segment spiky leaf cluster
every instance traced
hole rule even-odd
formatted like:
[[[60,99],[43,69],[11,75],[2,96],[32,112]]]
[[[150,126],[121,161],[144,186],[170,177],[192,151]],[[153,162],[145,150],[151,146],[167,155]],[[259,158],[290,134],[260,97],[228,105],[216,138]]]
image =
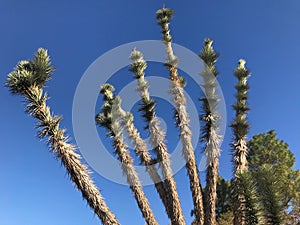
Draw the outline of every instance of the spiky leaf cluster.
[[[143,58],[143,54],[139,51],[135,49],[133,49],[133,50],[130,57],[132,61],[132,63],[130,67],[130,71],[134,73],[135,77],[135,79],[140,79],[138,78],[144,77],[144,72],[147,67],[146,61]]]
[[[231,185],[230,181],[224,179],[220,176],[218,177],[217,186],[217,195],[216,214],[216,215],[218,219],[220,215],[225,213],[231,210],[231,204],[230,200],[231,196]]]
[[[80,162],[81,157],[76,152],[75,146],[69,143],[68,142],[69,137],[65,135],[65,130],[59,128],[59,124],[62,118],[63,117],[52,115],[49,107],[46,103],[48,97],[46,93],[43,93],[43,88],[46,81],[50,80],[50,76],[54,69],[51,65],[50,59],[45,49],[39,49],[32,61],[22,61],[16,66],[15,70],[8,75],[6,86],[10,88],[11,93],[16,94],[24,95],[27,104],[26,111],[28,113],[38,120],[39,138],[47,138],[47,143],[52,151],[65,167],[73,183],[81,192],[82,196],[97,215],[103,224],[112,225],[112,224],[119,225],[119,223],[114,215],[106,205],[100,193],[90,177],[90,172],[87,167],[87,166]]]
[[[110,84],[103,84],[100,89],[100,93],[101,93],[105,102],[104,103],[101,109],[101,112],[97,114],[95,118],[96,122],[98,125],[106,128],[111,131],[112,131],[112,126],[111,128],[112,120],[112,109],[115,98],[114,93],[113,95],[114,87]],[[111,133],[107,134],[109,135],[109,136],[113,134]]]
[[[203,78],[203,85],[205,97],[201,98],[200,101],[202,101],[202,114],[200,118],[202,122],[201,140],[204,144],[204,152],[207,158],[207,162],[206,183],[204,199],[205,203],[205,211],[204,224],[216,224],[216,218],[215,211],[217,198],[216,196],[217,192],[216,188],[217,184],[220,150],[221,136],[217,133],[219,129],[219,125],[218,121],[220,117],[217,113],[217,108],[219,99],[216,93],[217,82],[216,81],[217,71],[215,67],[218,55],[214,50],[212,46],[212,39],[205,39],[203,48],[199,56],[203,60],[204,64],[204,70],[200,73]]]
[[[247,171],[243,171],[242,174],[240,171],[237,175],[236,173],[236,178],[234,182],[233,183],[233,199],[237,199],[237,198],[236,194],[238,194],[242,193],[243,198],[243,202],[238,202],[233,200],[233,204],[238,204],[242,203],[245,207],[244,210],[246,211],[242,214],[246,217],[245,218],[246,225],[256,225],[263,224],[262,217],[262,208],[260,204],[260,200],[258,196],[258,194],[256,190],[256,185],[257,185],[251,173]],[[241,190],[236,190],[236,189],[240,189]]]
[[[219,54],[214,51],[213,46],[212,47],[213,42],[210,38],[206,38],[204,41],[204,46],[201,53],[200,52],[199,56],[203,61],[210,71],[205,71],[211,73],[216,77],[218,75],[218,71],[216,70],[215,65],[219,56]]]
[[[28,61],[20,61],[16,67],[15,67],[14,71],[9,74],[6,82],[6,86],[9,87],[12,94],[23,94],[29,87],[34,85],[40,88],[44,87],[45,83],[51,79],[51,74],[54,70],[54,68],[51,64],[50,58],[48,55],[47,50],[40,48],[37,52],[32,60]]]
[[[147,67],[146,61],[143,58],[143,54],[135,49],[131,52],[131,57],[132,63],[130,67],[130,71],[133,72],[138,82],[138,86],[137,91],[141,92],[142,98],[142,104],[140,108],[139,107],[139,111],[143,112],[143,117],[147,122],[147,124],[154,118],[155,114],[155,110],[156,102],[151,98],[150,97],[148,90],[149,86],[148,82],[144,79],[145,74],[145,70]],[[145,128],[146,129],[148,128],[148,124]]]
[[[156,17],[159,21],[158,23],[162,28],[161,32],[163,35],[163,40],[167,42],[172,42],[172,38],[170,34],[169,23],[170,25],[170,19],[174,16],[174,12],[173,10],[169,8],[164,8],[163,6],[163,8],[157,11],[156,13]]]
[[[180,202],[176,188],[176,184],[172,176],[171,164],[169,159],[169,155],[167,151],[167,147],[165,144],[165,133],[159,126],[160,122],[155,114],[155,110],[156,102],[150,97],[149,90],[149,85],[145,77],[145,73],[146,63],[143,57],[142,53],[134,49],[131,54],[131,58],[132,62],[130,70],[135,74],[135,78],[137,81],[137,90],[141,96],[142,104],[139,110],[143,112],[143,116],[146,120],[147,124],[145,128],[150,131],[150,142],[153,147],[153,150],[156,154],[159,165],[162,171],[162,175],[164,179],[164,183],[161,184],[162,188],[158,187],[160,186],[157,182],[155,185],[165,206],[168,216],[171,220],[172,224],[177,225],[181,225],[185,224],[183,213],[180,204]],[[157,188],[163,189],[165,195],[161,196],[161,191]],[[151,161],[157,161],[152,159],[151,159]]]
[[[247,83],[247,80],[250,75],[250,73],[245,66],[246,61],[241,59],[237,68],[234,73],[238,80],[238,82],[236,86],[235,87],[237,91],[236,98],[236,102],[233,106],[234,109],[236,113],[235,119],[231,126],[233,130],[235,137],[235,141],[245,138],[249,130],[250,126],[248,122],[247,121],[247,112],[249,109],[247,102],[248,97],[247,94],[249,87]]]
[[[217,109],[220,98],[216,94],[216,88],[217,86],[216,77],[218,74],[215,65],[217,61],[219,54],[215,52],[212,45],[213,41],[210,39],[204,39],[204,46],[199,56],[203,61],[205,65],[204,70],[200,73],[203,78],[203,82],[202,86],[204,90],[205,97],[200,98],[199,100],[202,101],[202,105],[203,113],[200,118],[203,123],[202,135],[201,140],[207,143],[210,138],[210,133],[211,129],[218,130],[218,122],[217,122],[220,117],[217,113]]]
[[[283,214],[285,207],[284,202],[281,201],[282,197],[282,192],[280,184],[280,180],[278,180],[278,177],[274,176],[272,168],[272,166],[270,165],[264,164],[258,172],[257,170],[258,189],[260,196],[262,204],[264,207],[264,214],[266,222],[266,224],[275,225],[281,225],[283,220]]]
[[[203,224],[203,203],[201,187],[197,166],[194,153],[193,148],[191,141],[191,132],[189,126],[190,122],[189,117],[186,110],[186,100],[183,89],[185,82],[183,78],[179,76],[177,67],[178,63],[178,58],[174,55],[172,45],[172,40],[169,27],[170,19],[173,15],[173,11],[169,9],[163,8],[157,11],[157,18],[159,21],[158,23],[161,27],[161,31],[163,35],[163,40],[165,47],[167,56],[167,60],[165,63],[168,69],[169,73],[169,78],[172,83],[169,92],[173,97],[173,101],[175,104],[176,111],[174,116],[177,122],[177,124],[180,130],[180,137],[183,144],[182,152],[184,157],[186,161],[186,166],[190,182],[190,188],[192,192],[193,201],[194,205],[195,217],[195,223],[199,224]]]
[[[156,17],[158,21],[158,23],[161,27],[161,32],[163,36],[163,40],[165,45],[166,45],[166,50],[168,57],[166,63],[165,61],[165,66],[167,66],[169,70],[174,69],[176,69],[176,75],[177,75],[175,79],[178,79],[178,82],[181,84],[182,88],[185,84],[185,80],[182,77],[178,76],[176,67],[177,67],[178,62],[178,58],[173,54],[173,50],[171,45],[172,41],[172,37],[170,33],[170,27],[169,29],[170,20],[173,16],[174,13],[172,9],[167,8],[163,8],[157,11],[156,13]]]
[[[288,144],[283,141],[278,139],[277,138],[276,131],[272,130],[265,133],[254,135],[253,137],[248,143],[249,152],[248,156],[249,164],[249,169],[255,177],[255,179],[263,181],[261,177],[265,173],[269,173],[267,179],[276,181],[276,196],[278,196],[280,204],[282,204],[284,210],[290,209],[300,204],[300,171],[293,169],[295,161],[295,158],[293,154],[289,149]],[[262,191],[259,187],[258,191],[260,196],[264,196],[269,192]],[[269,184],[265,183],[262,183],[262,190],[264,190],[265,186]],[[265,199],[272,198],[266,196]],[[268,170],[264,169],[268,167]]]

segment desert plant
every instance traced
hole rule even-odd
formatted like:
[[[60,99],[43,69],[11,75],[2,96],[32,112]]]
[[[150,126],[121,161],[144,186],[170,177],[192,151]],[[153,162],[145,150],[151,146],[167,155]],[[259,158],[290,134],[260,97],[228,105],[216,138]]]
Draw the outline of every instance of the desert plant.
[[[194,205],[195,223],[201,225],[204,221],[204,216],[203,201],[202,190],[198,170],[194,153],[194,150],[191,139],[191,131],[189,127],[189,121],[188,114],[186,108],[186,100],[183,89],[184,83],[183,77],[179,76],[178,71],[177,65],[178,61],[177,57],[174,55],[172,47],[172,39],[169,28],[170,20],[173,16],[174,12],[171,9],[163,7],[163,8],[157,11],[156,16],[159,22],[158,23],[161,27],[161,32],[163,35],[163,42],[164,42],[167,55],[167,60],[165,64],[169,72],[169,78],[171,82],[171,87],[169,91],[173,97],[173,101],[175,105],[175,115],[176,123],[180,130],[180,136],[183,146],[182,151],[184,158],[186,162],[186,166],[190,182],[190,189],[192,193],[193,203]]]
[[[114,88],[111,84],[106,84],[101,87],[100,92],[103,96],[105,102],[100,113],[96,117],[96,123],[101,126],[105,127],[109,131],[108,136],[113,137],[113,144],[115,151],[115,153],[121,163],[121,167],[123,172],[127,177],[127,181],[131,189],[139,207],[145,220],[147,224],[151,224],[155,225],[158,224],[154,216],[152,211],[148,200],[142,188],[142,186],[134,167],[132,158],[128,150],[126,145],[123,140],[123,136],[121,131],[122,127],[121,122],[116,118],[125,118],[127,121],[127,126],[132,126],[131,114],[123,111],[120,106],[121,102],[120,97],[113,94]],[[146,154],[146,156],[150,157],[144,149],[139,149],[141,155]]]
[[[217,108],[219,99],[216,93],[216,78],[218,74],[215,65],[218,58],[218,54],[214,50],[212,45],[213,41],[210,39],[206,39],[204,42],[204,46],[199,56],[203,61],[205,66],[203,71],[200,73],[204,81],[203,85],[205,97],[199,98],[203,103],[202,108],[203,114],[200,118],[202,122],[202,133],[201,140],[204,144],[204,153],[207,158],[207,162],[206,183],[204,199],[205,225],[216,225],[216,214],[217,192],[217,185],[219,162],[219,157],[221,153],[220,147],[221,139],[220,135],[218,135],[219,127],[218,119],[219,121],[220,117],[217,113]]]
[[[169,157],[170,157],[165,143],[166,139],[164,130],[162,130],[160,126],[160,122],[156,115],[156,110],[155,108],[156,104],[155,100],[151,98],[148,90],[149,86],[145,77],[144,69],[145,70],[147,66],[146,62],[143,58],[143,54],[135,49],[132,52],[131,57],[132,63],[130,69],[135,75],[135,79],[137,79],[138,86],[137,90],[141,96],[142,104],[139,110],[143,112],[143,116],[147,123],[146,129],[150,130],[150,140],[155,153],[157,157],[158,162],[161,168],[165,186],[165,196],[161,196],[165,205],[172,224],[185,224],[183,213],[181,207],[179,197],[176,188],[176,183],[173,177],[173,174]],[[146,163],[143,164],[147,165]]]
[[[182,144],[182,153],[187,171],[193,204],[192,214],[196,216],[191,224],[196,225],[236,224],[243,225],[272,224],[277,225],[296,223],[299,219],[300,171],[292,169],[295,159],[284,142],[276,139],[276,135],[274,131],[254,136],[247,144],[246,139],[249,127],[246,116],[249,109],[247,105],[247,79],[250,73],[245,66],[245,61],[240,60],[234,75],[238,78],[236,101],[233,107],[236,113],[232,126],[234,135],[233,150],[234,176],[232,182],[226,181],[220,177],[218,172],[222,138],[219,134],[219,121],[221,117],[217,112],[219,97],[216,92],[218,72],[216,68],[216,64],[219,54],[214,51],[212,39],[205,39],[203,48],[199,55],[200,59],[204,62],[204,70],[199,72],[203,79],[203,88],[201,120],[201,140],[204,146],[204,154],[207,158],[206,187],[202,188],[192,142],[189,117],[186,107],[186,97],[184,93],[185,79],[178,73],[178,59],[173,51],[169,25],[174,13],[171,9],[164,7],[156,12],[156,17],[160,26],[167,57],[165,64],[169,74],[170,86],[169,90],[174,104],[174,119],[177,126]],[[144,166],[153,182],[172,225],[182,225],[186,224],[171,166],[171,162],[166,143],[166,133],[160,126],[160,122],[156,114],[156,103],[149,93],[149,85],[145,77],[146,63],[141,52],[135,49],[131,53],[131,61],[130,70],[137,81],[137,90],[141,98],[140,111],[146,122],[145,128],[150,134],[150,141],[153,154],[148,151],[147,143],[142,139],[138,130],[135,126],[133,116],[130,112],[126,112],[121,105],[121,97],[115,94],[113,85],[107,84],[102,84],[100,92],[103,96],[103,106],[95,118],[97,125],[106,128],[111,139],[115,154],[120,162],[122,170],[144,219],[147,225],[158,225],[133,163],[133,157],[130,152],[124,136],[128,137],[134,146],[134,152]],[[19,62],[13,71],[8,75],[6,85],[12,94],[24,96],[26,104],[26,112],[38,120],[37,126],[39,138],[46,139],[50,149],[62,163],[74,184],[81,192],[82,196],[93,210],[103,224],[108,225],[116,225],[120,224],[101,196],[100,192],[92,180],[87,166],[81,162],[80,156],[76,151],[76,147],[70,143],[65,130],[59,127],[62,117],[53,115],[47,103],[48,95],[44,91],[45,83],[51,79],[51,75],[54,70],[46,49],[39,49],[32,60]]]
[[[63,117],[53,116],[49,107],[46,103],[48,97],[47,93],[43,93],[44,84],[51,79],[51,74],[54,70],[47,52],[47,50],[40,48],[37,52],[32,60],[19,62],[14,71],[9,74],[7,80],[6,85],[10,90],[12,94],[22,95],[25,99],[27,104],[26,108],[26,112],[38,120],[38,124],[37,127],[39,131],[39,138],[43,139],[47,138],[47,143],[50,149],[65,167],[70,177],[76,188],[80,190],[83,198],[87,201],[89,205],[102,222],[103,224],[110,225],[117,225],[119,223],[115,216],[107,206],[100,193],[92,180],[87,167],[80,160],[80,155],[76,151],[76,147],[68,142],[68,136],[64,135],[66,130],[59,128],[59,124]]]
[[[245,65],[246,61],[241,58],[234,73],[238,81],[235,87],[237,91],[236,96],[236,102],[233,106],[235,112],[235,116],[234,120],[231,125],[233,132],[234,136],[232,146],[233,150],[232,150],[234,169],[233,187],[234,197],[233,211],[234,213],[234,225],[246,225],[246,197],[243,193],[247,190],[243,190],[243,182],[239,180],[243,172],[248,170],[248,166],[247,157],[248,149],[246,139],[249,128],[249,125],[247,121],[247,112],[249,109],[247,102],[248,97],[247,94],[249,87],[247,83],[247,80],[251,73],[246,69]]]

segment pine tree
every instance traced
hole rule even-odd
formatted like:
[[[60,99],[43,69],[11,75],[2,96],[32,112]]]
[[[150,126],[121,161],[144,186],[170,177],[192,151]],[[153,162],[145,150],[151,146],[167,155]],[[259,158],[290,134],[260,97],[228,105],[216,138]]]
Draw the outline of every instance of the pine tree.
[[[264,216],[268,224],[279,224],[284,223],[284,216],[287,212],[289,210],[297,209],[300,204],[300,171],[293,169],[295,158],[293,154],[289,149],[288,144],[283,141],[278,139],[275,131],[271,130],[266,133],[262,133],[254,136],[248,143],[249,153],[248,157],[249,165],[249,169],[253,175],[252,175],[257,182],[257,189],[261,202],[264,207]]]
[[[65,168],[76,188],[78,188],[81,192],[83,197],[99,218],[104,225],[120,225],[113,213],[107,206],[100,193],[92,180],[87,167],[80,160],[80,155],[76,153],[76,147],[68,142],[68,136],[65,135],[65,130],[58,127],[63,117],[53,116],[49,107],[46,103],[48,97],[47,93],[43,93],[44,84],[51,79],[51,75],[54,70],[47,52],[47,50],[40,48],[37,52],[32,60],[19,62],[14,71],[9,74],[7,80],[6,85],[10,90],[12,94],[22,95],[25,99],[27,104],[26,108],[26,112],[38,120],[39,138],[43,139],[47,138],[47,143],[50,149],[61,162]]]

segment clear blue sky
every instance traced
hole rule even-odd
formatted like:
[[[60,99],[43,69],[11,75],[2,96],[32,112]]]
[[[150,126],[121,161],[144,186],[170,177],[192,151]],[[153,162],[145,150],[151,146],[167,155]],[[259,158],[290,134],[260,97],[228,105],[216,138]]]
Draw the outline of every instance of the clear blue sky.
[[[65,171],[48,150],[44,142],[37,140],[34,127],[35,121],[24,113],[21,98],[12,96],[4,86],[6,76],[13,68],[19,60],[30,58],[39,47],[48,48],[56,70],[47,90],[51,97],[49,104],[56,113],[65,116],[61,126],[68,128],[68,132],[72,137],[72,105],[74,92],[82,75],[89,65],[100,55],[113,48],[128,42],[151,39],[156,40],[161,38],[160,29],[156,24],[155,13],[163,4],[174,9],[175,15],[171,27],[174,42],[186,47],[197,53],[201,50],[204,37],[213,38],[215,50],[221,53],[217,66],[220,72],[219,79],[227,105],[228,125],[233,117],[231,105],[234,101],[234,87],[236,80],[232,74],[239,58],[245,58],[252,73],[250,80],[250,110],[249,118],[251,129],[249,136],[272,129],[276,130],[278,137],[288,143],[292,152],[296,155],[297,161],[295,168],[300,168],[299,138],[300,116],[299,68],[300,36],[300,4],[299,0],[282,1],[260,0],[248,1],[154,1],[56,1],[31,0],[27,1],[4,0],[0,1],[0,84],[1,117],[0,136],[1,149],[0,176],[0,225],[64,225],[99,224],[98,219],[87,206],[66,176]],[[128,187],[115,184],[94,173],[94,178],[109,206],[116,214],[122,224],[145,224]],[[187,222],[191,220],[189,214],[192,207],[185,168],[175,176]],[[231,130],[227,128],[220,165],[221,175],[228,179],[231,177],[230,148]],[[160,224],[168,224],[167,219],[152,187],[144,188]]]

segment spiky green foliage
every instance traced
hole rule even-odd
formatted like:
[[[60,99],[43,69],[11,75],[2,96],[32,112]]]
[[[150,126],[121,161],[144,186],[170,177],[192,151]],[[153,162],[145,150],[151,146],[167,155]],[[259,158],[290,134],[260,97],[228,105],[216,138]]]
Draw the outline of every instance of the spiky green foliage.
[[[158,225],[150,206],[149,202],[142,188],[142,186],[134,167],[132,158],[123,139],[122,130],[124,119],[131,125],[132,115],[121,110],[121,98],[113,94],[114,88],[111,84],[106,84],[101,87],[100,93],[103,95],[104,102],[105,101],[100,113],[96,117],[96,123],[101,126],[105,127],[109,131],[108,136],[113,136],[113,144],[115,151],[115,153],[121,163],[121,167],[123,172],[126,177],[134,196],[145,220],[147,224]],[[143,149],[140,149],[140,154],[144,154]],[[150,162],[151,161],[150,156],[148,156]],[[159,175],[157,173],[158,178],[155,179],[159,179]]]
[[[51,64],[50,58],[47,53],[47,50],[40,48],[37,52],[32,60],[28,61],[20,61],[16,67],[15,67],[14,71],[9,74],[6,82],[6,86],[11,89],[10,90],[12,94],[25,94],[26,90],[30,87],[34,85],[40,88],[44,87],[45,83],[51,79],[51,74],[54,70],[54,68]]]
[[[219,55],[213,48],[212,43],[213,45],[213,41],[209,38],[206,38],[204,41],[204,47],[202,50],[202,51],[199,56],[203,61],[207,67],[208,70],[203,71],[202,73],[204,77],[204,71],[206,73],[209,73],[205,75],[206,76],[208,76],[208,74],[213,74],[216,78],[219,73],[216,68],[215,65],[218,59]],[[213,86],[214,86],[212,82],[208,83]]]
[[[245,225],[252,225],[263,224],[263,210],[260,204],[260,200],[257,193],[256,188],[257,184],[252,174],[252,173],[245,171],[242,173],[239,172],[235,177],[239,179],[234,179],[230,182],[225,180],[221,177],[218,178],[217,195],[217,209],[216,211],[218,224],[234,224],[234,214],[233,212],[234,208],[238,208],[241,204],[241,202],[236,200],[239,193],[239,196],[243,196],[242,201],[242,205],[245,206],[242,213],[243,218]],[[228,215],[232,215],[230,221],[225,222]],[[240,190],[236,191],[237,187]]]
[[[247,93],[249,89],[249,87],[247,83],[247,80],[250,75],[249,71],[245,66],[246,61],[241,59],[239,62],[238,66],[234,73],[235,76],[237,77],[238,81],[237,85],[235,87],[237,91],[236,98],[236,102],[233,106],[234,109],[236,113],[235,119],[231,126],[233,129],[234,134],[234,138],[236,142],[246,137],[247,134],[250,127],[249,123],[247,121],[247,112],[249,109],[247,102],[248,98]]]
[[[249,87],[247,83],[247,80],[250,75],[250,73],[245,66],[246,60],[240,59],[237,67],[234,73],[238,80],[237,84],[235,87],[237,92],[236,97],[236,102],[233,106],[235,112],[235,116],[234,120],[231,125],[233,132],[232,154],[233,158],[232,160],[234,165],[234,179],[233,183],[234,201],[234,225],[243,225],[247,223],[246,218],[246,202],[243,187],[239,187],[243,183],[239,180],[240,175],[236,175],[239,174],[246,170],[248,165],[247,158],[248,149],[246,142],[246,137],[249,129],[249,125],[247,121],[247,112],[249,109],[247,102],[248,97],[247,94]]]
[[[234,179],[230,182],[225,180],[220,176],[218,180],[217,193],[217,218],[218,224],[227,224],[234,225],[234,208],[238,208],[241,204],[241,201],[237,201],[236,198],[242,196],[242,205],[245,206],[242,213],[244,224],[249,225],[260,225],[264,224],[263,215],[263,209],[261,206],[260,199],[256,191],[257,185],[252,173],[247,171],[239,172]],[[238,191],[235,190],[238,188]]]
[[[172,37],[170,33],[170,29],[169,27],[170,23],[170,19],[173,17],[174,13],[172,9],[163,7],[163,8],[157,11],[156,13],[156,17],[158,21],[158,25],[162,26],[161,27],[161,32],[163,37],[163,41],[166,47],[167,59],[165,63],[169,70],[170,69],[177,66],[178,62],[178,58],[174,55],[173,50],[171,45],[172,41]],[[178,79],[178,83],[179,81],[183,87],[185,83],[185,79],[177,74],[176,73],[176,77],[172,77],[172,79]]]
[[[295,158],[293,154],[288,148],[288,144],[281,140],[277,139],[277,136],[274,130],[271,130],[266,133],[262,133],[254,136],[248,143],[249,151],[248,159],[249,163],[249,169],[253,174],[254,177],[257,182],[257,189],[260,197],[265,208],[265,216],[268,221],[274,221],[274,223],[278,223],[283,219],[282,217],[288,209],[292,209],[295,207],[299,206],[300,198],[300,174],[299,170],[294,170],[293,167],[295,162]]]
[[[218,121],[221,117],[217,114],[217,110],[219,98],[216,93],[216,85],[217,87],[216,77],[218,73],[215,67],[216,62],[218,58],[218,54],[214,50],[212,45],[213,41],[210,39],[206,39],[204,42],[204,46],[199,56],[203,60],[204,64],[204,70],[200,73],[203,78],[203,85],[205,97],[199,98],[202,102],[202,109],[203,113],[200,118],[202,122],[201,140],[204,144],[204,153],[207,158],[207,164],[206,183],[204,199],[205,207],[205,225],[216,225],[216,218],[215,214],[217,197],[216,190],[217,185],[218,173],[220,150],[221,136],[218,135],[219,127]]]
[[[233,225],[233,213],[232,211],[228,211],[226,212],[225,212],[221,214],[220,215],[217,222],[218,225]]]
[[[172,9],[163,7],[163,8],[157,11],[156,13],[156,17],[159,22],[158,23],[162,28],[161,32],[163,36],[163,40],[167,42],[172,42],[172,38],[170,34],[169,23],[170,25],[170,19],[174,16],[174,12]]]
[[[238,179],[235,181],[239,184],[235,184],[237,188],[241,189],[235,193],[241,194],[242,197],[243,195],[243,200],[242,204],[245,205],[243,215],[245,218],[245,224],[248,225],[253,225],[264,224],[264,222],[262,216],[262,208],[260,204],[260,200],[257,193],[256,188],[257,185],[251,173],[247,171],[242,171],[244,172],[240,172],[236,175]],[[239,201],[235,201],[236,197],[237,196],[233,196],[233,204],[240,204],[240,202]]]
[[[46,103],[48,96],[42,92],[46,81],[50,80],[53,69],[47,51],[43,49],[39,49],[33,60],[27,61],[22,61],[16,66],[15,70],[8,75],[6,86],[10,88],[11,93],[23,95],[27,103],[26,112],[38,119],[38,123],[37,127],[39,131],[39,137],[47,139],[47,142],[51,150],[62,163],[66,169],[75,187],[81,191],[82,196],[93,210],[102,222],[104,225],[118,225],[119,223],[114,215],[107,206],[96,186],[91,179],[90,172],[87,167],[79,160],[81,159],[80,155],[76,153],[75,146],[69,143],[64,129],[59,128],[59,124],[62,118],[58,116],[52,115],[49,108]]]
[[[155,115],[155,110],[156,102],[152,99],[149,96],[149,92],[148,90],[149,86],[148,82],[144,79],[144,72],[147,67],[147,65],[143,57],[142,53],[134,49],[132,52],[131,57],[132,63],[130,67],[130,71],[134,73],[135,77],[138,81],[138,85],[137,90],[141,95],[142,104],[140,108],[139,107],[139,111],[143,112],[143,115],[142,115],[145,119],[147,123],[147,124],[154,119]],[[145,128],[145,130],[149,128],[148,124]]]
[[[183,214],[178,194],[176,188],[176,184],[173,175],[170,161],[169,156],[165,142],[165,133],[160,127],[160,122],[156,116],[155,110],[156,103],[150,96],[148,88],[149,88],[149,85],[145,78],[145,70],[147,66],[142,54],[142,53],[134,49],[131,54],[131,58],[132,62],[130,69],[135,75],[135,79],[137,79],[137,90],[141,96],[142,104],[139,110],[143,112],[143,116],[146,120],[147,124],[146,129],[149,129],[150,133],[150,141],[156,154],[162,173],[164,180],[165,193],[167,198],[166,206],[168,215],[171,220],[171,225],[184,225],[185,223]]]
[[[204,70],[200,73],[203,78],[203,82],[202,87],[203,87],[205,96],[199,99],[202,101],[202,109],[203,113],[201,116],[202,126],[203,126],[201,134],[202,134],[201,139],[202,142],[207,143],[210,138],[211,129],[218,130],[219,128],[218,120],[220,117],[217,112],[218,103],[220,99],[216,94],[216,90],[217,84],[216,79],[218,72],[215,65],[219,56],[219,54],[215,52],[212,45],[213,41],[210,39],[204,39],[204,46],[199,56],[203,60],[204,64]]]
[[[282,191],[280,187],[280,182],[277,178],[273,173],[271,165],[264,164],[266,165],[261,166],[260,170],[256,172],[258,188],[258,192],[259,192],[262,203],[264,207],[264,214],[266,222],[265,224],[275,225],[279,225],[282,224],[283,220],[283,214],[285,206],[284,205],[282,201],[281,203],[282,195]]]
[[[118,119],[122,127],[126,131],[126,135],[130,138],[135,146],[134,150],[136,154],[140,159],[140,163],[146,166],[146,169],[155,185],[155,187],[165,207],[167,214],[172,221],[174,218],[172,207],[168,200],[169,193],[167,192],[159,174],[153,164],[156,160],[152,159],[149,153],[147,148],[147,144],[141,138],[139,133],[134,125],[133,118],[132,114],[129,112],[125,112],[122,108],[120,102],[120,97],[118,96],[114,97],[114,99],[111,99],[112,95],[110,86],[105,85],[102,89],[102,93],[106,93],[107,97],[103,97],[107,100],[104,106],[109,100],[113,100],[112,104],[109,108],[116,113],[114,120]],[[103,112],[97,115],[108,114]],[[96,116],[96,118],[100,116]],[[112,103],[107,103],[110,104]],[[113,112],[108,112],[111,113]]]
[[[164,42],[167,55],[167,60],[165,64],[167,66],[169,73],[169,79],[172,81],[171,86],[169,93],[173,95],[173,101],[175,105],[175,114],[174,116],[177,124],[180,130],[180,138],[183,144],[182,153],[186,162],[186,166],[188,173],[190,184],[190,188],[192,195],[194,207],[193,211],[195,215],[195,219],[193,224],[197,224],[202,225],[204,220],[203,205],[203,200],[202,189],[199,176],[199,172],[197,166],[195,157],[194,150],[191,140],[191,131],[189,127],[190,123],[188,114],[186,108],[186,100],[183,89],[185,82],[183,78],[178,74],[178,70],[177,66],[178,62],[178,58],[174,55],[172,47],[172,40],[169,27],[170,19],[173,14],[173,10],[169,9],[163,7],[162,9],[157,11],[157,15],[158,23],[161,27],[161,31],[163,35],[163,42]]]
[[[111,128],[112,120],[112,108],[115,98],[114,94],[113,96],[114,87],[110,84],[105,84],[99,89],[101,89],[100,92],[102,94],[104,101],[105,101],[103,106],[102,107],[101,112],[96,115],[95,119],[97,124],[108,129],[108,130],[112,131],[112,126]],[[108,136],[112,136],[114,134],[110,132],[108,135]]]
[[[216,213],[217,219],[218,219],[220,215],[232,210],[231,203],[231,182],[222,178],[221,176],[218,177],[217,186],[217,196]]]

